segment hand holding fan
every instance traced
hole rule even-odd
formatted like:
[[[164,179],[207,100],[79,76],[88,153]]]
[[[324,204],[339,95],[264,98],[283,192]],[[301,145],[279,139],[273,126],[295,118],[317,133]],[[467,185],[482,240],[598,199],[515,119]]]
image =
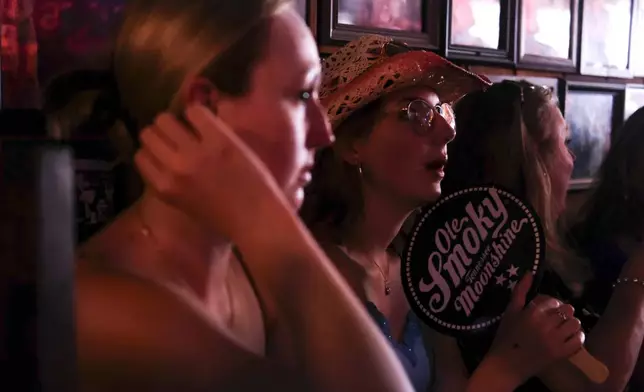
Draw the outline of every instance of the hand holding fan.
[[[429,326],[436,331],[456,337],[462,336],[490,328],[500,321],[510,301],[514,287],[525,273],[534,274],[534,283],[528,295],[528,301],[535,295],[539,282],[545,255],[545,239],[539,219],[528,205],[509,192],[498,187],[475,187],[456,192],[443,198],[421,214],[412,231],[402,264],[402,281],[406,296],[416,314]],[[583,349],[579,353],[570,358],[571,362],[586,374],[592,382],[601,383],[608,377],[608,369]]]

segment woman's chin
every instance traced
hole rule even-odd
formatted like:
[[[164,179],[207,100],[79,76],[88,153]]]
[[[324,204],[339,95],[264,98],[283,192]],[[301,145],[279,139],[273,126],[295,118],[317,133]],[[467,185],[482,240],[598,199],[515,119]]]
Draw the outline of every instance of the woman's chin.
[[[426,206],[426,205],[435,203],[441,196],[440,184],[435,187],[431,188],[424,187],[426,189],[418,190],[412,194],[407,194],[405,199],[411,202],[415,208]]]
[[[441,197],[442,191],[441,187],[440,182],[436,182],[436,183],[431,184],[431,186],[423,192],[423,197],[425,201],[425,204],[427,204],[435,202]]]
[[[300,209],[304,202],[305,193],[303,188],[301,187],[294,191],[290,198],[290,201],[293,206],[296,210]]]

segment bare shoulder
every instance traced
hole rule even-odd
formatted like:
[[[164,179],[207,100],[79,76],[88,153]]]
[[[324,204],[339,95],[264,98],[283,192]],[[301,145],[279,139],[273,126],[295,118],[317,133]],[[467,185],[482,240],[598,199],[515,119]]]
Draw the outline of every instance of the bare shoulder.
[[[240,373],[256,375],[255,380],[262,380],[272,374],[278,375],[277,366],[245,350],[215,324],[197,312],[171,292],[155,285],[142,282],[136,278],[95,270],[91,266],[82,264],[78,267],[76,288],[77,328],[77,337],[82,390],[95,391],[123,389],[159,391],[172,390],[192,391],[211,390],[252,381],[253,377],[240,377]]]
[[[76,287],[77,337],[81,390],[96,392],[120,390],[153,391],[180,391],[245,390],[273,384],[285,376],[280,366],[250,352],[225,329],[208,316],[197,301],[192,302],[163,286],[104,266],[118,265],[140,254],[132,240],[135,234],[130,215],[125,213],[103,231],[84,244],[77,253]]]
[[[143,284],[131,278],[96,270],[85,262],[78,266],[76,282],[77,339],[81,376],[90,378],[92,382],[101,383],[109,379],[131,379],[144,378],[155,373],[162,375],[181,364],[195,362],[195,368],[189,370],[193,378],[207,369],[199,369],[215,358],[206,348],[215,349],[213,338],[217,335],[169,294],[148,284]]]
[[[77,322],[79,338],[92,337],[87,346],[81,345],[81,349],[97,349],[110,338],[116,338],[120,336],[128,336],[132,341],[127,343],[128,349],[136,345],[152,344],[156,346],[170,348],[174,341],[184,340],[184,344],[193,337],[175,333],[189,328],[199,332],[199,324],[195,315],[169,292],[139,279],[108,271],[95,269],[93,266],[81,263],[77,268],[76,285],[76,298]],[[107,348],[118,349],[120,344],[109,343]],[[169,335],[175,335],[171,341],[162,341]],[[95,339],[94,334],[103,339]]]

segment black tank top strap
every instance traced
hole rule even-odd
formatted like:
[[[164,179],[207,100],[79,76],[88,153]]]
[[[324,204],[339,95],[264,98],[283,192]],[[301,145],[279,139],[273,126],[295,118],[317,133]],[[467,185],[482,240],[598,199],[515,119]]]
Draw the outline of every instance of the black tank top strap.
[[[255,281],[253,277],[250,273],[247,266],[244,261],[243,255],[241,253],[238,248],[234,247],[232,251],[235,256],[239,262],[244,272],[245,273],[258,301],[262,316],[262,320],[264,324],[265,331],[267,331],[271,324],[269,323],[267,309],[265,302],[262,298],[258,289]]]

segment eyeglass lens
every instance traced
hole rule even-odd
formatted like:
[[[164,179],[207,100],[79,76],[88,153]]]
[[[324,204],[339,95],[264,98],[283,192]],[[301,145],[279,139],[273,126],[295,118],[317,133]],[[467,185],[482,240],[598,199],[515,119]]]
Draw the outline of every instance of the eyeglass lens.
[[[454,127],[455,124],[453,110],[449,104],[443,104],[433,107],[423,100],[414,100],[409,103],[407,110],[408,119],[413,122],[417,122],[423,128],[431,126],[432,121],[434,118],[435,113],[437,113],[443,117],[450,126]]]

